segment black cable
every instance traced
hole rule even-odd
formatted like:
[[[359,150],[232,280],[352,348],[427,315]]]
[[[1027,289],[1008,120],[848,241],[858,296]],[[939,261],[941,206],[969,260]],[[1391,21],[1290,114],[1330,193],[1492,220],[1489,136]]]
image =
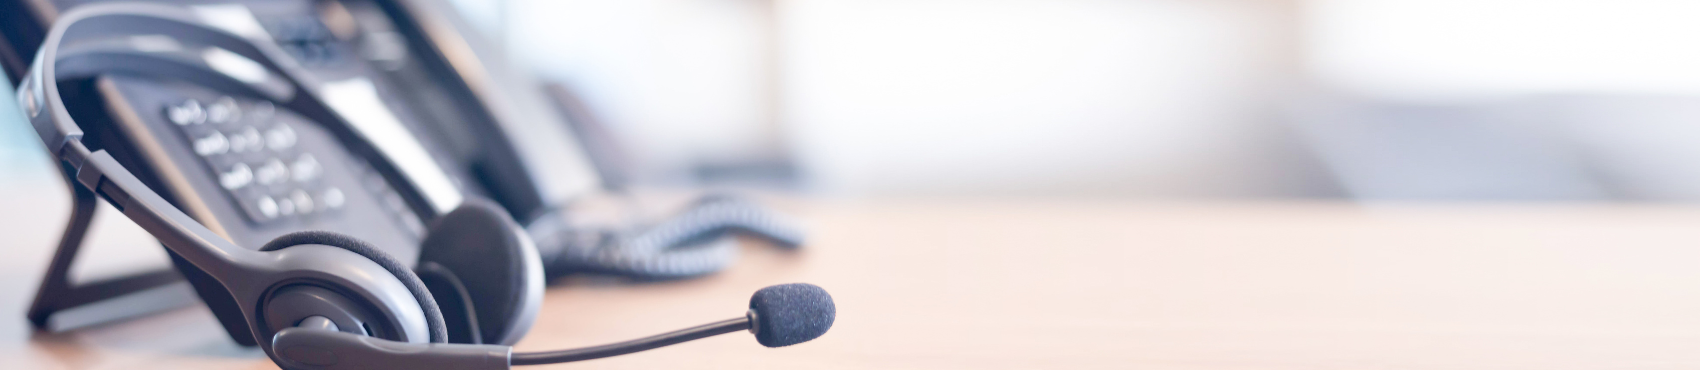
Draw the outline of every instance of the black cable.
[[[510,365],[535,365],[588,360],[620,355],[662,347],[717,335],[746,330],[750,328],[751,321],[747,316],[685,329],[628,341],[586,348],[555,351],[513,353],[510,359]]]
[[[738,252],[736,243],[720,237],[729,232],[738,232],[767,239],[782,247],[796,249],[803,241],[803,230],[784,216],[765,209],[752,202],[728,195],[709,195],[701,198],[684,211],[640,230],[627,230],[574,227],[562,213],[545,216],[528,228],[545,259],[547,273],[552,276],[580,273],[606,274],[644,280],[665,280],[695,277],[722,270],[736,260]]]
[[[449,269],[435,262],[426,261],[419,264],[415,272],[426,285],[428,291],[433,285],[429,280],[435,280],[447,285],[453,295],[452,297],[444,297],[434,293],[432,298],[450,298],[461,303],[459,308],[463,317],[459,318],[465,327],[464,331],[468,334],[465,343],[470,344],[484,344],[475,307],[470,294],[463,281]],[[454,329],[448,325],[448,318],[445,313],[445,329]],[[439,301],[439,310],[447,312],[443,307]],[[457,338],[447,338],[453,342]]]

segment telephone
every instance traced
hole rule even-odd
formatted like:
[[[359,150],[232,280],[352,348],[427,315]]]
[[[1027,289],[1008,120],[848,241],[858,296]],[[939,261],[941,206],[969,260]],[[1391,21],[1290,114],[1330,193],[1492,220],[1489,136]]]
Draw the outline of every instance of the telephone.
[[[81,123],[89,149],[104,150],[170,203],[233,244],[254,249],[279,236],[307,230],[337,232],[370,242],[402,262],[417,261],[427,224],[474,198],[492,200],[531,235],[550,275],[590,271],[652,280],[688,277],[719,270],[736,250],[714,239],[728,231],[744,231],[792,248],[801,243],[801,233],[788,220],[734,196],[706,196],[674,217],[616,229],[575,228],[561,205],[595,192],[614,179],[611,166],[582,148],[607,145],[575,136],[585,131],[568,123],[538,83],[490,61],[495,56],[442,1],[354,0],[151,1],[182,5],[203,22],[258,43],[273,43],[284,51],[330,108],[330,112],[297,112],[256,97],[234,94],[170,73],[170,68],[139,63],[119,73],[104,73],[59,84],[67,109]],[[32,322],[43,328],[54,313],[101,299],[177,282],[176,274],[155,273],[73,287],[62,276],[94,209],[95,196],[78,189],[73,219],[30,314]],[[20,81],[45,32],[62,11],[99,0],[0,0],[0,64],[12,81]],[[265,92],[267,81],[251,60],[212,50],[185,57]],[[145,34],[70,46],[98,54],[104,49],[172,53],[184,42],[169,34]],[[180,272],[194,285],[210,284],[209,279],[173,255]],[[253,345],[251,336],[238,335],[240,323],[218,316],[239,343]],[[347,126],[326,125],[312,114],[334,114]],[[210,297],[214,313],[235,311]]]

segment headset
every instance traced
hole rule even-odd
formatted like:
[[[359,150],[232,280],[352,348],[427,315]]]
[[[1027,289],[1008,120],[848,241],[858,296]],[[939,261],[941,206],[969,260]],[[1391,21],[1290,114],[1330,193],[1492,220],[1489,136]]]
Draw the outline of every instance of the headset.
[[[320,231],[301,231],[280,236],[256,250],[240,247],[209,230],[155,193],[102,148],[90,149],[59,92],[59,81],[88,78],[107,73],[143,73],[186,81],[234,95],[265,100],[327,128],[356,155],[370,159],[375,171],[397,185],[404,196],[419,197],[419,190],[358,131],[354,130],[314,93],[296,64],[274,45],[253,42],[202,23],[180,7],[154,4],[96,4],[73,8],[54,24],[18,88],[18,102],[44,144],[74,184],[97,194],[160,241],[233,336],[246,333],[279,366],[290,369],[505,369],[511,366],[578,361],[635,352],[736,331],[751,331],[761,344],[776,348],[819,338],[831,326],[837,311],[826,291],[810,284],[782,284],[757,291],[743,317],[625,342],[565,351],[513,353],[511,347],[532,325],[541,304],[544,271],[535,245],[503,209],[489,201],[472,199],[429,222],[416,271],[372,245],[350,236]],[[137,35],[172,35],[180,47],[148,49],[111,41]],[[232,74],[198,57],[210,53],[238,57],[257,67]]]

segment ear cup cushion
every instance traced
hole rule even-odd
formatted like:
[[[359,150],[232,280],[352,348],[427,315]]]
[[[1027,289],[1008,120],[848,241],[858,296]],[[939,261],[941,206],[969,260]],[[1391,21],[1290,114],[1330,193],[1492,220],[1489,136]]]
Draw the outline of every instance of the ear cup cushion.
[[[456,209],[433,221],[421,249],[420,264],[433,263],[447,269],[464,285],[467,301],[471,301],[481,343],[511,345],[523,336],[534,320],[541,304],[542,286],[542,267],[536,248],[527,236],[503,209],[488,201],[469,199]]]
[[[343,234],[326,231],[299,231],[280,236],[261,246],[260,251],[274,251],[298,245],[324,245],[344,249],[358,254],[375,262],[399,279],[419,303],[425,314],[430,342],[435,343],[447,343],[447,332],[441,310],[421,279],[404,264],[365,241]]]

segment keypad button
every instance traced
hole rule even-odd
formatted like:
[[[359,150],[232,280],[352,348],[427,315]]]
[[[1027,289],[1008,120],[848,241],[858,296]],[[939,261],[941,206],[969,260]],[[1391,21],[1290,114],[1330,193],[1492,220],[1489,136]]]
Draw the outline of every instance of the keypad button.
[[[296,207],[294,202],[286,197],[284,198],[279,198],[275,200],[278,206],[278,214],[282,216],[290,216],[296,214]]]
[[[241,110],[233,98],[227,96],[221,98],[206,106],[206,120],[211,123],[220,124],[234,122],[241,118]]]
[[[193,145],[195,151],[198,155],[205,156],[224,154],[228,152],[230,148],[230,142],[223,134],[215,131],[206,136],[194,140]]]
[[[279,182],[288,178],[289,174],[288,167],[280,160],[274,158],[267,161],[254,170],[254,176],[256,181],[263,185],[267,185]]]
[[[255,204],[259,214],[263,220],[268,220],[277,217],[280,212],[279,205],[273,197],[261,195],[255,203]]]
[[[315,209],[316,205],[311,195],[304,190],[300,189],[296,189],[290,193],[289,199],[295,206],[297,212],[301,214],[307,214],[312,213]]]
[[[346,200],[344,194],[339,188],[332,187],[323,191],[320,199],[324,207],[330,209],[340,209]]]
[[[293,147],[297,141],[296,133],[286,124],[279,124],[265,132],[265,139],[268,147],[274,150],[283,150]]]
[[[227,190],[235,190],[246,186],[252,182],[254,178],[254,173],[248,165],[241,163],[236,163],[230,170],[220,173],[219,177],[220,185]]]
[[[262,141],[261,135],[254,127],[248,127],[229,135],[230,147],[230,151],[237,153],[260,150],[264,148],[264,144]]]
[[[194,125],[204,123],[207,117],[206,112],[198,101],[191,99],[176,105],[166,107],[166,115],[168,120],[179,126]]]
[[[296,182],[308,182],[318,178],[323,171],[318,161],[310,154],[301,154],[291,165],[291,171],[293,178]]]

